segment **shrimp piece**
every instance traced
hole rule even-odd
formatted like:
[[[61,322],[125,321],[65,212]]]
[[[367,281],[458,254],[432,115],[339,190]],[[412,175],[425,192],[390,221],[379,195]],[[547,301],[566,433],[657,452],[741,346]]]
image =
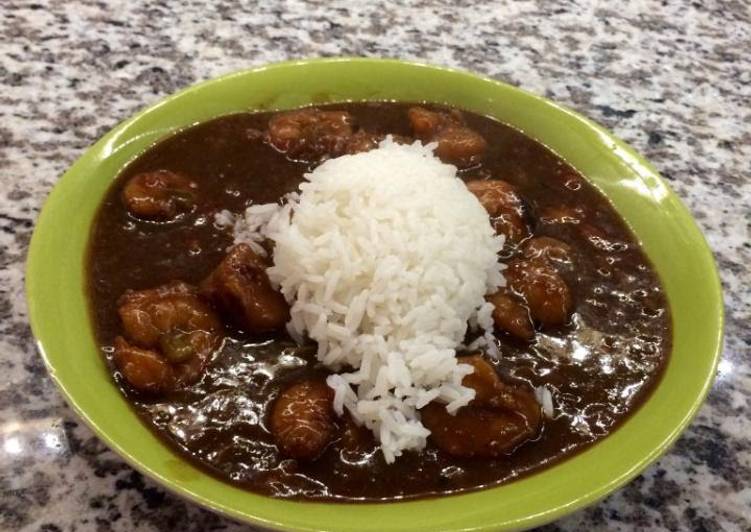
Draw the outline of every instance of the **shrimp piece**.
[[[129,344],[126,340],[119,336],[115,338],[113,360],[115,365],[129,385],[141,392],[158,393],[174,389],[176,382],[174,371],[170,364],[154,350],[142,349]]]
[[[497,232],[506,236],[507,240],[513,244],[517,244],[529,236],[529,229],[524,220],[524,203],[513,186],[503,180],[474,180],[466,183],[467,189],[476,196],[491,218],[491,223]]]
[[[525,441],[536,436],[542,420],[540,407],[530,389],[506,384],[501,380],[493,367],[479,355],[460,358],[460,362],[472,365],[475,371],[464,378],[462,384],[475,389],[476,395],[470,404],[460,409],[453,415],[449,414],[443,404],[432,402],[421,410],[422,423],[432,432],[430,438],[438,448],[451,455],[462,457],[497,457],[512,450]]]
[[[421,140],[425,142],[436,142],[438,145],[435,151],[436,155],[445,162],[453,164],[460,168],[472,167],[479,162],[487,147],[487,143],[483,137],[466,126],[460,113],[445,113],[433,111],[420,107],[413,107],[408,110],[408,115],[414,134]]]
[[[531,316],[545,326],[552,327],[565,324],[573,310],[573,303],[569,287],[555,269],[546,261],[539,259],[520,259],[512,261],[504,272],[510,287],[524,298],[529,308]]]
[[[238,244],[231,248],[225,258],[201,285],[202,293],[215,303],[237,326],[246,331],[257,334],[268,332],[282,328],[289,319],[289,307],[282,294],[273,289],[266,273],[267,263],[246,244]]]
[[[462,381],[462,385],[471,388],[475,391],[475,396],[472,402],[475,405],[484,405],[489,403],[495,396],[503,385],[497,373],[491,364],[486,361],[480,354],[464,356],[458,358],[459,364],[467,364],[473,367],[473,373],[466,375]]]
[[[222,326],[214,311],[198,297],[195,288],[178,281],[152,289],[139,291],[128,291],[120,298],[118,310],[126,337],[135,345],[131,345],[123,339],[116,346],[115,362],[128,382],[135,388],[150,391],[164,391],[193,383],[199,379],[211,355],[219,344]],[[149,375],[156,372],[157,359],[171,367],[172,377],[163,379],[164,386],[141,386],[143,380],[136,376],[139,363],[143,366],[143,372]],[[126,365],[134,366],[131,370],[125,371]],[[135,376],[132,381],[128,375]]]
[[[486,300],[495,306],[492,315],[494,322],[496,328],[506,332],[519,339],[525,341],[531,341],[534,337],[535,332],[533,324],[529,314],[529,310],[513,294],[506,290],[502,289],[494,294],[487,296]]]
[[[167,170],[160,170],[156,171],[140,173],[130,178],[123,188],[122,197],[125,206],[132,215],[140,218],[157,221],[169,221],[175,219],[178,215],[190,211],[195,205],[197,198],[197,184],[181,175]]]
[[[540,259],[548,261],[552,264],[570,267],[573,267],[572,250],[568,244],[554,238],[545,236],[540,236],[532,238],[525,242],[522,251],[523,256],[528,259]]]
[[[204,332],[206,337],[216,336],[222,329],[221,323],[213,310],[199,298],[195,288],[181,281],[174,281],[156,288],[138,291],[127,290],[118,301],[118,309],[126,335],[139,346],[148,348],[157,346],[162,335],[177,330],[187,333],[195,331]]]
[[[305,460],[315,460],[332,440],[337,427],[334,421],[333,400],[333,392],[324,381],[307,380],[295,384],[284,390],[277,398],[271,410],[270,421],[271,432],[282,453],[293,458]]]
[[[487,147],[487,144],[484,138],[474,131],[465,127],[450,127],[439,132],[430,140],[438,143],[435,153],[442,160],[454,164],[460,168],[466,168],[476,165],[481,159]]]
[[[353,133],[353,118],[348,112],[340,111],[324,111],[314,108],[308,108],[277,114],[269,120],[267,139],[274,148],[295,160],[310,161],[316,161],[324,157],[336,157],[346,152],[348,142]]]
[[[413,107],[408,110],[408,118],[413,131],[416,136],[421,139],[430,138],[439,131],[451,127],[459,127],[463,126],[463,121],[459,112],[450,112],[450,113],[431,111],[423,107]]]

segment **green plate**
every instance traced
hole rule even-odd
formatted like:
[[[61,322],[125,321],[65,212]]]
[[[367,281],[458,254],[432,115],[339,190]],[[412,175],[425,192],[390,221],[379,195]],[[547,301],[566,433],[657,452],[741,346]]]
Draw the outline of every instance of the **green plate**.
[[[690,214],[653,168],[632,149],[593,122],[551,102],[502,83],[456,71],[389,60],[331,59],[283,63],[234,74],[191,87],[154,105],[116,127],[89,149],[63,176],[51,194],[39,218],[31,244],[27,269],[27,293],[31,324],[48,369],[67,400],[98,436],[135,468],[184,497],[235,519],[268,527],[301,530],[414,531],[494,529],[517,529],[546,523],[594,502],[623,485],[663,453],[692,419],[711,385],[720,353],[722,330],[721,288],[711,252]],[[94,342],[85,294],[84,261],[90,226],[99,203],[112,180],[127,163],[158,140],[176,130],[224,114],[257,109],[279,109],[330,101],[387,99],[442,102],[491,116],[514,126],[554,149],[606,194],[637,235],[662,278],[672,309],[674,324],[674,351],[663,380],[649,401],[616,432],[588,450],[552,468],[504,486],[468,494],[408,502],[373,504],[342,504],[295,502],[264,497],[230,486],[204,474],[171,452],[141,423],[113,383]]]

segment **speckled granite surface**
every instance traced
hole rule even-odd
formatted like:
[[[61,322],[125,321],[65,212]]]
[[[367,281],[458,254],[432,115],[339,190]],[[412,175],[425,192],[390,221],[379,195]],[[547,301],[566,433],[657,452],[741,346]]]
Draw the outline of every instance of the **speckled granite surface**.
[[[227,72],[282,59],[316,56],[357,55],[400,57],[470,69],[551,97],[606,125],[648,157],[689,206],[705,232],[719,262],[727,303],[726,345],[718,379],[700,415],[671,452],[634,481],[599,504],[549,526],[546,530],[751,530],[751,290],[751,59],[751,7],[745,0],[689,2],[683,0],[618,2],[552,1],[486,2],[417,0],[399,8],[387,1],[299,1],[251,3],[186,1],[182,2],[26,1],[4,0],[0,5],[0,530],[75,530],[240,530],[244,528],[179,500],[134,472],[101,444],[64,404],[35,351],[27,323],[22,281],[27,243],[43,200],[64,170],[99,136],[133,112],[186,85]]]

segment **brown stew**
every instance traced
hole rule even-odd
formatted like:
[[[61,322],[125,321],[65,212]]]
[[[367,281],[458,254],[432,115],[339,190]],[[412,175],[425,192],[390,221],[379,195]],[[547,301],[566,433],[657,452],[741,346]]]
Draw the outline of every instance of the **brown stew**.
[[[143,421],[179,454],[223,480],[263,494],[304,499],[387,500],[448,494],[497,485],[545,468],[576,453],[610,434],[643,403],[658,382],[671,350],[671,316],[658,277],[630,231],[603,195],[553,152],[513,128],[486,117],[439,107],[384,102],[332,105],[297,113],[247,113],[222,117],[181,131],[148,149],[122,172],[102,202],[91,236],[88,272],[91,311],[97,338],[110,363],[116,381]],[[303,174],[323,158],[372,149],[386,133],[405,143],[415,139],[438,142],[437,155],[461,168],[461,176],[487,209],[496,228],[508,237],[503,259],[511,265],[506,273],[511,288],[490,298],[496,305],[497,336],[502,358],[492,362],[493,378],[524,395],[544,384],[553,394],[554,416],[541,419],[539,406],[532,416],[540,426],[490,453],[481,445],[464,455],[451,440],[450,426],[435,431],[424,452],[409,452],[387,465],[367,431],[327,413],[326,390],[317,385],[328,372],[316,362],[312,345],[297,346],[278,325],[286,319],[284,304],[263,281],[263,264],[241,252],[222,263],[232,242],[231,232],[213,223],[218,210],[240,213],[250,203],[274,202],[298,187]],[[310,405],[322,451],[298,448],[302,440],[283,440],[289,418],[270,418],[281,391],[319,394]],[[238,297],[237,271],[257,283]],[[425,411],[424,423],[442,424],[442,413]],[[150,305],[153,321],[144,329],[143,305]]]

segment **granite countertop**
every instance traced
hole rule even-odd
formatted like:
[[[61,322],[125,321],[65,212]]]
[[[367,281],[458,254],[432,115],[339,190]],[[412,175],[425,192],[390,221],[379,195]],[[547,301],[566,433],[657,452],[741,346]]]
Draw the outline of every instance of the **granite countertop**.
[[[23,284],[25,256],[35,219],[45,198],[61,174],[99,136],[137,110],[189,84],[235,70],[289,58],[348,55],[400,57],[473,70],[550,97],[607,126],[650,159],[693,212],[716,255],[725,291],[727,314],[725,349],[716,384],[696,420],[667,455],[625,487],[600,503],[545,528],[549,530],[751,530],[751,326],[751,234],[751,7],[743,0],[689,2],[682,0],[626,2],[551,1],[473,2],[466,0],[416,0],[401,8],[382,0],[363,1],[207,2],[108,2],[93,0],[4,0],[0,9],[0,487],[0,530],[75,530],[245,530],[240,526],[178,499],[134,471],[96,439],[64,403],[37,354],[27,321]]]

